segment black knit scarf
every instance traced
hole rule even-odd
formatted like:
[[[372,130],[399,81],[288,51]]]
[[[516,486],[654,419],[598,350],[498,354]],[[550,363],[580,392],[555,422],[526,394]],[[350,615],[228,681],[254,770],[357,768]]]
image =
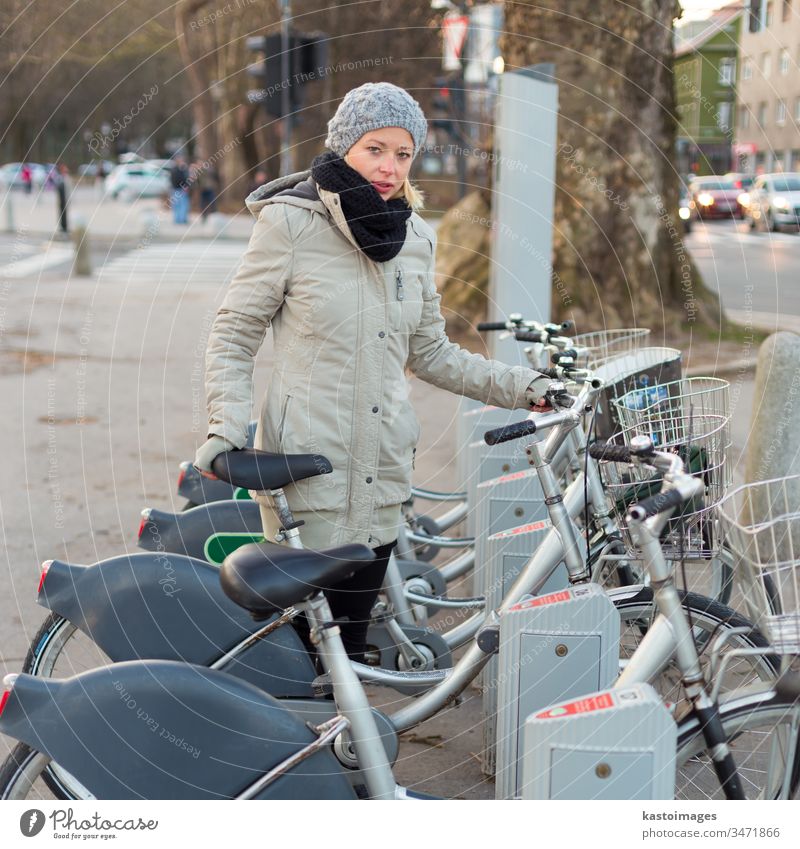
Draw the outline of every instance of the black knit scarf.
[[[377,262],[385,262],[394,258],[402,249],[406,233],[406,222],[412,212],[404,198],[396,198],[385,201],[371,184],[334,152],[328,151],[314,158],[311,167],[311,174],[316,183],[324,189],[338,194],[343,212],[353,235],[362,251],[371,259]]]

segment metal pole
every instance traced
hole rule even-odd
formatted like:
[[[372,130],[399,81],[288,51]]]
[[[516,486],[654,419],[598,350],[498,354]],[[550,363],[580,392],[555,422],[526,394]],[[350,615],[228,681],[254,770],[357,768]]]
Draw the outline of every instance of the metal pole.
[[[291,147],[292,141],[292,124],[290,87],[290,16],[290,0],[281,0],[281,86],[281,105],[282,121],[280,167],[280,176],[285,176],[293,172]]]
[[[6,232],[11,233],[15,233],[14,211],[12,193],[12,185],[8,184],[5,188],[4,201],[6,216]]]

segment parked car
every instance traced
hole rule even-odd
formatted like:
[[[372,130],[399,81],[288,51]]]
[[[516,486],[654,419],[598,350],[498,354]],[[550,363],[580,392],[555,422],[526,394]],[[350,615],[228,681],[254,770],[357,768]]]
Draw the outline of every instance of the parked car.
[[[9,186],[15,188],[20,188],[24,186],[22,178],[22,173],[23,163],[9,163],[0,167],[0,182],[5,186]],[[32,174],[32,184],[36,187],[41,187],[44,183],[47,176],[48,170],[45,166],[35,163],[27,163],[31,170]]]
[[[750,191],[746,219],[751,229],[761,226],[770,231],[775,231],[784,226],[800,227],[800,173],[773,173],[758,176]]]
[[[738,197],[741,193],[741,189],[736,188],[733,181],[716,176],[694,177],[690,185],[691,196],[695,206],[695,215],[699,219],[742,217],[744,212],[738,201]]]
[[[749,174],[737,172],[729,172],[723,176],[723,179],[730,181],[734,184],[734,187],[742,191],[748,191],[757,177],[753,174]]]
[[[99,164],[99,161],[94,161],[78,166],[78,175],[82,177],[96,177],[98,172]],[[108,160],[103,160],[103,165],[107,176],[113,170],[115,166],[113,162]]]
[[[723,178],[732,182],[734,187],[740,190],[740,194],[737,196],[737,200],[742,210],[743,216],[746,215],[747,207],[749,203],[749,191],[757,177],[753,174],[737,172],[728,172]]]
[[[130,163],[116,166],[105,180],[104,187],[106,195],[116,199],[130,201],[140,197],[158,197],[169,191],[170,185],[169,174],[161,168],[155,168],[146,163]]]
[[[694,208],[694,203],[691,197],[688,189],[685,184],[681,181],[679,187],[679,198],[678,213],[683,225],[684,232],[688,233],[691,231]]]

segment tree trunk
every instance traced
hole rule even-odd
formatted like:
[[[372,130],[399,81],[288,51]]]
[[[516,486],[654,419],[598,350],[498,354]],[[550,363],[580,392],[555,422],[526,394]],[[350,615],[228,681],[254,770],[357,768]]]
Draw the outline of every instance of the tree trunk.
[[[594,0],[537,0],[506,2],[505,35],[500,43],[507,70],[552,61],[559,90],[559,109],[554,236],[554,278],[569,292],[576,320],[586,329],[630,324],[675,330],[686,324],[720,325],[719,305],[714,294],[705,288],[684,247],[678,209],[678,174],[674,155],[676,126],[672,58],[672,19],[680,12],[676,0],[632,0],[597,4]]]
[[[196,157],[203,160],[214,155],[218,149],[214,106],[211,94],[211,81],[208,69],[208,51],[195,51],[198,55],[193,55],[186,32],[191,30],[191,22],[210,0],[179,0],[175,8],[175,24],[178,47],[190,87],[192,99],[192,110],[196,133]],[[200,29],[201,34],[206,30]]]

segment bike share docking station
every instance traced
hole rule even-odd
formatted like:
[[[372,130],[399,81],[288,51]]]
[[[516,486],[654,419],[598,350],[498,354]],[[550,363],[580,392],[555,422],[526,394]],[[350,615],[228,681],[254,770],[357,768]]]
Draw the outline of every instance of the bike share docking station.
[[[562,799],[577,800],[669,800],[675,795],[677,725],[653,687],[644,682],[630,687],[596,692],[534,712],[524,721],[518,766],[517,797],[528,800]]]
[[[617,679],[619,667],[620,617],[614,605],[600,585],[590,583],[526,599],[512,606],[500,617],[497,674],[493,682],[488,681],[485,690],[496,690],[496,797],[502,799],[516,798],[520,789],[520,762],[523,752],[523,727],[528,716],[551,705],[609,687]]]

